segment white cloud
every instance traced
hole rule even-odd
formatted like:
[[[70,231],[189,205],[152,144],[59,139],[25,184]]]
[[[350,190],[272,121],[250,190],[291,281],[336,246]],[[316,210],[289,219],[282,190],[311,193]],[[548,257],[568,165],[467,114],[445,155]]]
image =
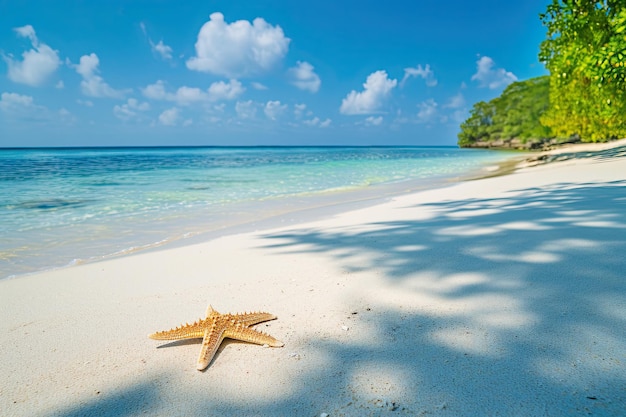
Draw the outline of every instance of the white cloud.
[[[15,93],[4,92],[0,96],[0,112],[6,113],[10,118],[16,120],[20,119],[29,123],[31,122],[42,123],[42,125],[55,125],[62,124],[67,125],[76,123],[77,119],[70,111],[63,107],[55,111],[50,111],[47,107],[36,104],[32,96],[23,95]]]
[[[281,116],[285,112],[287,108],[287,104],[281,104],[280,101],[268,101],[264,108],[264,112],[267,117],[272,120],[275,120]]]
[[[169,46],[164,44],[161,39],[156,45],[148,35],[146,27],[144,23],[140,21],[140,27],[142,31],[147,38],[152,50],[152,52],[158,55],[165,60],[171,60],[172,58],[173,49]]]
[[[268,90],[268,87],[258,82],[251,82],[251,85],[254,89],[259,90]]]
[[[460,91],[459,93],[449,99],[449,101],[442,107],[447,109],[451,109],[453,111],[446,118],[451,121],[456,123],[460,123],[464,121],[467,117],[469,113],[466,107],[466,102],[463,95]]]
[[[487,87],[490,89],[495,89],[509,85],[513,82],[517,81],[517,77],[513,73],[501,68],[494,68],[495,63],[492,58],[483,55],[477,62],[477,71],[471,78],[472,81],[478,81],[481,87]]]
[[[212,101],[228,100],[232,100],[236,98],[242,94],[245,90],[241,83],[235,79],[231,79],[228,84],[222,81],[212,83],[208,90],[209,98]]]
[[[161,40],[156,44],[154,44],[150,39],[150,44],[153,52],[154,52],[160,55],[162,59],[167,60],[168,60],[172,59],[172,55],[173,49],[169,46],[164,44],[162,40]]]
[[[288,71],[289,76],[291,79],[291,83],[300,89],[309,91],[315,93],[319,90],[321,83],[319,76],[314,71],[314,67],[307,62],[298,61],[295,67],[290,68]]]
[[[166,97],[167,100],[173,101],[180,105],[191,105],[191,104],[208,100],[208,96],[205,92],[198,88],[192,87],[182,86],[177,89],[176,93],[172,95],[168,94]]]
[[[14,29],[20,36],[29,38],[33,44],[34,44],[38,43],[35,31],[32,25],[26,25],[22,27],[14,28]]]
[[[178,88],[175,93],[166,92],[165,83],[159,79],[156,83],[149,85],[142,89],[143,95],[149,99],[171,101],[183,106],[201,102],[232,100],[241,95],[246,90],[239,81],[232,79],[227,83],[220,81],[212,83],[209,88],[205,91],[195,87],[191,87],[183,86]]]
[[[461,123],[467,119],[469,115],[469,112],[465,109],[461,109],[454,111],[450,117],[452,121],[453,121],[458,124],[459,123]]]
[[[15,93],[4,92],[0,96],[0,110],[8,115],[12,118],[19,119],[24,119],[30,121],[43,121],[48,122],[53,121],[57,121],[59,117],[51,117],[50,111],[46,107],[36,104],[32,96],[23,95]]]
[[[95,53],[91,53],[90,55],[83,55],[80,59],[79,64],[74,66],[77,73],[82,76],[81,89],[84,95],[94,97],[123,98],[131,90],[116,90],[109,86],[98,73],[99,59]]]
[[[128,104],[130,108],[136,109],[142,111],[146,111],[150,109],[150,105],[146,102],[141,103],[137,100],[133,98],[129,99],[128,100],[127,104]]]
[[[150,105],[146,102],[141,103],[137,99],[131,98],[125,104],[119,105],[115,105],[113,109],[114,115],[120,119],[126,121],[130,120],[138,116],[140,111],[146,111],[150,109]]]
[[[304,120],[303,122],[305,125],[312,126],[317,126],[320,122],[320,121],[319,117],[315,117],[313,118],[308,120]]]
[[[237,114],[239,118],[244,119],[253,119],[256,115],[257,107],[252,100],[250,100],[243,102],[236,102],[235,109]]]
[[[113,109],[116,116],[122,119],[127,119],[136,115],[136,111],[141,110],[149,110],[149,104],[144,102],[140,104],[136,99],[128,99],[127,103],[120,105],[115,105]]]
[[[465,99],[462,93],[459,92],[458,94],[452,97],[446,105],[443,106],[446,108],[457,109],[463,107],[465,104]]]
[[[304,120],[303,123],[308,126],[315,127],[325,128],[329,127],[332,121],[328,117],[327,119],[323,121],[318,117],[314,117],[314,118],[308,120]]]
[[[61,108],[58,112],[58,117],[60,121],[68,125],[74,124],[77,120],[77,118],[69,111],[65,108]]]
[[[433,121],[437,115],[437,111],[438,105],[432,98],[418,104],[419,110],[417,114],[417,123],[428,123]]]
[[[381,125],[383,121],[383,117],[381,116],[376,117],[372,116],[370,116],[365,119],[365,125],[370,126],[377,126]]]
[[[8,66],[8,78],[14,82],[25,84],[32,86],[39,86],[60,66],[61,62],[59,58],[58,51],[54,50],[47,45],[38,41],[34,28],[31,25],[15,28],[19,36],[29,38],[31,42],[33,49],[26,51],[22,54],[22,61],[14,60],[12,56],[1,55]]]
[[[165,100],[168,95],[166,92],[164,82],[161,80],[156,80],[158,81],[154,84],[149,85],[142,89],[142,92],[145,97],[156,100]]]
[[[180,115],[180,110],[175,107],[163,111],[158,117],[160,124],[168,126],[172,126],[176,125]]]
[[[261,18],[257,18],[251,23],[245,20],[240,20],[229,24],[224,21],[224,17],[222,13],[217,12],[210,15],[210,20],[204,24],[200,31],[195,45],[196,55],[188,60],[186,64],[189,69],[234,78],[253,75],[268,71],[286,55],[290,39],[285,37],[282,29],[278,26],[273,26]]]
[[[12,111],[16,111],[28,108],[34,108],[34,101],[32,96],[21,95],[16,93],[9,93],[5,92],[0,95],[0,109],[8,112]]]
[[[306,104],[295,104],[294,107],[294,114],[296,118],[297,119],[301,118],[304,113],[304,112],[306,109]]]
[[[392,90],[397,84],[397,80],[388,78],[386,71],[380,70],[369,75],[366,81],[363,85],[364,89],[362,92],[352,90],[342,102],[340,109],[340,113],[350,115],[374,113],[378,111]]]
[[[411,77],[420,77],[425,80],[427,86],[432,87],[437,85],[437,81],[434,76],[434,72],[431,70],[430,65],[426,64],[423,68],[421,64],[414,68],[404,68],[404,77],[400,83],[400,87],[403,87],[406,81]]]
[[[75,66],[76,72],[84,78],[88,78],[93,77],[95,72],[98,70],[97,68],[99,64],[99,59],[95,53],[89,55],[85,55],[80,58],[79,64]]]

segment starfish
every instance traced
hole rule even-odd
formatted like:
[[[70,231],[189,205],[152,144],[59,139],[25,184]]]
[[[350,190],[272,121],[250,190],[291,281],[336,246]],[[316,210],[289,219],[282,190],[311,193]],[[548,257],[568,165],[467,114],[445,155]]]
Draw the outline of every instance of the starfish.
[[[192,324],[187,323],[174,329],[153,333],[147,337],[158,340],[177,340],[197,338],[203,338],[202,349],[197,362],[197,369],[201,371],[208,367],[221,343],[225,338],[229,338],[272,347],[281,347],[285,344],[269,335],[251,328],[249,326],[278,318],[272,314],[263,312],[255,312],[239,314],[220,314],[209,305],[206,312],[206,318],[198,320]]]

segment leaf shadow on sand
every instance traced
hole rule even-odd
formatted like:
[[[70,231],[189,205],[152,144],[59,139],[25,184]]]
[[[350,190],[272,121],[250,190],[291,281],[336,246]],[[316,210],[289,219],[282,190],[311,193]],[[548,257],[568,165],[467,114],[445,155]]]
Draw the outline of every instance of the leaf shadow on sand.
[[[409,414],[450,412],[454,415],[621,415],[626,404],[626,180],[600,184],[558,184],[543,188],[529,188],[502,198],[475,198],[442,202],[428,205],[436,215],[426,220],[397,220],[377,223],[363,229],[302,230],[265,236],[277,242],[268,246],[287,252],[315,252],[331,256],[357,279],[360,271],[376,269],[401,301],[417,297],[459,307],[449,314],[435,314],[390,306],[385,310],[359,316],[376,330],[371,338],[380,342],[372,345],[310,341],[328,354],[329,366],[314,379],[324,381],[326,403],[310,410],[329,410],[354,415],[382,412],[376,408],[376,395],[394,400],[394,389],[413,400],[404,405]],[[379,383],[374,375],[368,384],[371,396],[351,386],[368,375],[364,361],[383,365]],[[293,397],[292,410],[306,403],[306,383],[302,383],[302,392]],[[339,375],[333,374],[333,362],[343,364],[335,369],[347,369]],[[387,390],[378,386],[381,382],[395,388]],[[419,210],[422,205],[404,209]]]
[[[562,416],[577,415],[623,416],[626,399],[626,180],[600,184],[559,184],[548,187],[524,189],[503,198],[470,198],[427,204],[434,214],[427,219],[413,220],[406,214],[426,206],[399,207],[397,219],[368,225],[362,228],[303,229],[264,235],[263,240],[274,253],[316,253],[330,257],[356,281],[361,271],[377,270],[386,287],[409,306],[368,304],[377,294],[368,294],[366,287],[353,305],[359,304],[353,327],[366,326],[368,343],[348,337],[340,341],[332,338],[304,340],[309,351],[319,352],[325,363],[290,379],[288,393],[268,401],[216,402],[208,392],[174,408],[163,398],[155,395],[149,383],[132,388],[105,404],[119,411],[118,398],[132,406],[154,400],[147,412],[162,416],[173,410],[183,415],[204,409],[203,415],[274,416],[314,416],[324,412],[332,416],[425,415],[471,416],[486,415]],[[130,415],[134,413],[107,413],[103,406],[88,404],[63,415]],[[415,299],[451,306],[451,310],[437,313],[435,309],[415,308]]]
[[[153,413],[158,414],[157,408],[159,404],[158,388],[154,382],[148,381],[136,383],[109,393],[96,393],[96,398],[90,401],[84,401],[63,411],[53,413],[50,415],[61,417],[109,416],[117,416],[122,417],[140,415],[144,415],[147,413]]]

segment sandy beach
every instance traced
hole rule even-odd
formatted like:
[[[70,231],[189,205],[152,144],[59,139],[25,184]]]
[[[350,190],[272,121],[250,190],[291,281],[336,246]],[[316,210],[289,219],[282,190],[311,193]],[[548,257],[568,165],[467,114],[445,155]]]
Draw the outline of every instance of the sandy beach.
[[[457,183],[446,187],[399,196],[388,202],[301,224],[223,237],[207,242],[135,255],[0,281],[0,376],[0,413],[4,416],[384,416],[388,415],[481,416],[623,416],[626,409],[626,158],[623,153],[570,159],[521,169],[509,175]],[[226,340],[205,372],[195,370],[202,339],[174,342],[148,340],[148,334],[202,318],[209,303],[219,312],[268,311],[279,318],[255,327],[286,343],[281,349]],[[606,149],[601,145],[573,152]]]

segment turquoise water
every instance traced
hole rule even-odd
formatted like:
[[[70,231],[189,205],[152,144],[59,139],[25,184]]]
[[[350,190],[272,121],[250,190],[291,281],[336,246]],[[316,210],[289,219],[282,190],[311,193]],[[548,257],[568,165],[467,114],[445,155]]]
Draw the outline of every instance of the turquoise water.
[[[195,236],[223,231],[239,225],[312,207],[371,198],[407,189],[408,185],[423,187],[443,178],[455,177],[509,157],[497,152],[451,148],[395,147],[259,147],[255,148],[95,148],[73,149],[3,149],[0,154],[0,278],[130,253]]]

